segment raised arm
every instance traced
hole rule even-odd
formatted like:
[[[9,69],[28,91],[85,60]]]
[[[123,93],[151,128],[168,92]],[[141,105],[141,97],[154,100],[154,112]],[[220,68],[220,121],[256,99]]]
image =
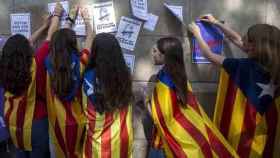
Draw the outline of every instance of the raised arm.
[[[189,26],[189,31],[193,33],[194,36],[197,40],[202,52],[203,56],[207,58],[208,60],[217,65],[222,65],[225,58],[224,56],[213,53],[208,45],[204,40],[201,35],[200,29],[193,21]]]
[[[238,47],[243,50],[245,50],[243,45],[242,36],[238,33],[225,24],[224,24],[218,20],[213,16],[210,14],[206,15],[204,15],[200,17],[200,20],[215,25],[220,28],[228,39],[232,42]]]
[[[86,37],[84,49],[86,49],[90,51],[91,49],[93,40],[95,36],[95,32],[93,30],[92,25],[91,21],[92,22],[91,18],[87,9],[85,8],[83,8],[81,12],[82,17],[84,21],[86,29]]]
[[[33,45],[38,39],[48,28],[50,24],[50,20],[51,18],[50,16],[46,16],[44,17],[44,21],[43,25],[40,25],[42,26],[38,28],[31,36],[29,40],[31,45]]]
[[[59,3],[57,3],[55,8],[53,17],[51,19],[51,23],[49,28],[48,31],[46,39],[46,41],[50,41],[54,32],[58,30],[58,29],[60,18],[62,14],[63,9],[61,4]]]

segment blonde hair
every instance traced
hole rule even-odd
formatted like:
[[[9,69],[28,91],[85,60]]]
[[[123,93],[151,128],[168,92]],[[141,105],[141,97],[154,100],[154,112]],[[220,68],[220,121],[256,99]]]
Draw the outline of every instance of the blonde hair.
[[[248,29],[247,36],[248,42],[252,44],[254,48],[253,56],[252,57],[256,59],[265,69],[265,70],[269,72],[272,80],[276,85],[280,85],[280,30],[276,27],[272,25],[266,24],[257,24],[252,26]]]

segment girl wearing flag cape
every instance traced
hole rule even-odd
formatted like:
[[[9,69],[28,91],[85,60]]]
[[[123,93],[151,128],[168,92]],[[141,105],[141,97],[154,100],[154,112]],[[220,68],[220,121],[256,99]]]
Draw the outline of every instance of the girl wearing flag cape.
[[[85,23],[86,33],[85,47],[80,53],[77,48],[77,39],[74,31],[70,28],[75,22],[79,8],[76,7],[70,11],[70,15],[67,19],[67,28],[61,29],[55,32],[51,39],[50,46],[50,55],[45,59],[45,64],[47,71],[47,104],[49,123],[50,139],[54,149],[55,157],[60,158],[78,158],[82,157],[82,144],[83,138],[82,138],[86,123],[85,114],[82,105],[82,98],[81,85],[83,69],[87,61],[86,60],[90,50],[93,37],[93,33],[88,12],[85,8],[81,11],[83,19]]]
[[[83,93],[83,103],[86,110],[87,118],[88,122],[87,127],[86,136],[84,144],[84,157],[89,158],[132,158],[132,142],[133,138],[132,119],[132,101],[133,97],[132,88],[132,80],[130,71],[126,64],[118,41],[112,34],[102,33],[97,35],[93,42],[89,63],[85,70],[82,89]]]
[[[221,67],[220,79],[214,117],[214,122],[239,155],[243,158],[255,158],[266,157],[275,158],[280,156],[279,150],[280,142],[280,96],[279,92],[280,78],[280,30],[274,26],[266,24],[258,24],[251,26],[243,37],[228,27],[217,20],[211,15],[206,15],[201,18],[202,21],[209,23],[221,29],[229,40],[248,54],[248,58],[239,59],[231,58],[227,58],[221,55],[214,54],[202,37],[198,26],[194,23],[190,24],[189,28],[198,42],[204,56],[213,63]]]
[[[58,16],[53,16],[48,18],[42,26],[34,33],[29,41],[23,36],[18,34],[9,38],[3,48],[3,52],[0,63],[0,69],[1,73],[0,82],[4,89],[4,119],[12,141],[16,148],[16,157],[21,158],[49,158],[49,144],[48,125],[46,105],[45,86],[45,77],[44,60],[48,54],[47,45],[54,31],[56,30],[59,20]],[[38,50],[35,56],[31,46],[46,29],[49,27],[46,40]],[[61,7],[57,6],[55,10],[55,15],[60,15],[62,11]]]
[[[187,75],[185,71],[182,43],[178,39],[171,37],[159,39],[151,51],[155,65],[164,65],[157,75],[155,87],[151,99],[149,107],[153,121],[156,127],[155,138],[156,138],[154,142],[159,148],[162,147],[167,158],[181,158],[190,157],[203,158],[218,157],[222,158],[227,157],[238,157],[235,152],[212,123],[196,99],[188,82]]]

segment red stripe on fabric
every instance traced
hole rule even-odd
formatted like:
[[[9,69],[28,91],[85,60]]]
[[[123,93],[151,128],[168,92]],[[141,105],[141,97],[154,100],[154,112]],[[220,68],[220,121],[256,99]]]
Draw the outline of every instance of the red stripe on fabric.
[[[87,132],[88,133],[87,135],[85,147],[85,154],[86,158],[92,158],[93,156],[93,150],[92,152],[93,145],[92,147],[93,141],[93,137],[95,129],[96,117],[96,112],[93,107],[93,106],[88,98],[87,112],[88,110],[88,118],[86,118],[90,121],[88,122],[89,128]]]
[[[172,100],[173,114],[173,116],[176,120],[186,131],[188,133],[192,136],[192,138],[196,140],[196,142],[199,146],[203,153],[205,157],[210,158],[212,158],[213,157],[210,145],[207,140],[199,130],[199,129],[194,126],[184,115],[181,111],[178,104],[177,103],[177,98],[175,92],[172,90],[170,90],[170,96]]]
[[[64,102],[63,104],[65,108],[66,116],[66,125],[65,132],[67,148],[69,153],[68,157],[71,158],[77,158],[77,155],[75,155],[75,147],[77,143],[81,143],[79,142],[77,142],[77,138],[78,128],[77,122],[72,111],[72,108],[70,107],[74,106],[70,103],[72,102]]]
[[[274,148],[275,138],[276,134],[277,124],[279,120],[278,119],[278,115],[279,115],[276,108],[275,102],[273,102],[269,109],[265,114],[267,126],[267,139],[265,147],[263,154],[263,157],[266,158],[271,158],[273,157],[273,153],[278,152],[280,152],[280,151],[274,151],[275,146]]]
[[[59,145],[63,152],[66,158],[67,154],[66,147],[63,137],[61,130],[59,126],[59,123],[57,119],[56,120],[54,127],[55,136],[57,140]]]
[[[192,109],[193,107],[195,111],[200,115],[201,115],[197,100],[196,99],[196,98],[192,92],[190,91],[188,91],[187,94],[187,101],[188,105],[192,107]]]
[[[24,149],[24,145],[23,132],[25,117],[27,102],[27,100],[26,96],[21,99],[23,100],[20,100],[17,110],[17,117],[16,122],[17,126],[16,131],[16,135],[18,143],[18,147],[21,149]]]
[[[105,116],[105,122],[103,126],[103,132],[101,138],[101,158],[111,158],[112,155],[111,150],[111,126],[113,119],[113,114],[111,113],[106,113]]]
[[[167,143],[169,147],[170,148],[173,155],[173,157],[183,158],[187,158],[187,156],[185,152],[183,151],[181,146],[176,141],[173,137],[169,130],[168,129],[166,123],[164,121],[164,117],[161,111],[160,105],[158,99],[158,95],[156,89],[154,91],[154,98],[156,111],[159,121],[160,125],[163,129],[163,131],[165,139],[168,143]]]
[[[9,109],[8,109],[6,114],[5,115],[5,119],[7,127],[7,129],[9,129],[10,119],[10,117],[14,107],[13,100],[15,98],[9,98],[8,100],[10,105]],[[4,107],[5,105],[5,104],[7,100],[6,96],[5,98],[4,96]]]
[[[241,115],[244,115],[243,125],[241,130],[242,132],[240,136],[240,139],[238,147],[237,152],[242,158],[249,158],[251,150],[251,146],[253,139],[255,135],[256,123],[256,111],[253,105],[247,100],[246,104],[243,106],[247,106],[245,108],[245,113]]]
[[[128,111],[128,107],[126,107],[126,108],[120,111],[120,126],[121,124],[120,131],[121,129],[120,134],[120,143],[121,141],[120,150],[120,157],[123,158],[128,158],[129,155],[128,154],[129,138],[128,129],[126,121]]]
[[[220,130],[221,132],[224,136],[226,138],[228,137],[229,127],[230,129],[230,124],[232,116],[233,108],[235,100],[237,89],[237,88],[233,80],[229,79],[228,87],[226,96],[223,108],[223,110],[220,125]]]
[[[233,156],[231,154],[224,145],[219,139],[212,131],[209,127],[206,126],[207,131],[210,144],[212,149],[214,150],[218,157],[225,158],[232,158]]]

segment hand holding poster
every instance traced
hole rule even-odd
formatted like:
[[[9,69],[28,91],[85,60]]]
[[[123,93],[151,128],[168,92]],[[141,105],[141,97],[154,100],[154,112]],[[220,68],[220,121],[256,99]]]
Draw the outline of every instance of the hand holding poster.
[[[180,21],[184,26],[185,24],[183,20],[183,6],[168,5],[167,3],[164,3],[164,5],[177,19],[180,20]]]
[[[76,33],[76,35],[81,36],[85,36],[86,34],[86,28],[85,23],[82,16],[82,10],[85,10],[83,9],[87,10],[89,15],[88,15],[91,22],[91,26],[93,23],[93,16],[92,12],[89,11],[91,11],[91,7],[88,5],[84,6],[82,7],[84,8],[79,8],[79,10],[78,15],[76,19],[75,24],[73,27],[73,29]]]
[[[217,54],[221,54],[223,50],[223,44],[224,36],[220,29],[213,25],[209,24],[205,22],[200,21],[196,21],[196,23],[200,29],[202,37],[206,42],[209,46],[212,51]],[[196,39],[193,36],[192,40],[193,44],[192,53],[192,57],[193,63],[210,63],[207,59],[202,56],[200,47]]]
[[[125,49],[127,49],[133,51],[139,34],[142,22],[134,19],[128,18],[123,16],[122,18],[121,16],[121,20],[119,25],[118,30],[116,37],[117,38],[119,42],[121,47]]]
[[[61,26],[65,26],[64,25],[66,21],[66,19],[69,13],[69,2],[67,1],[63,1],[61,2],[60,2],[64,10],[63,11],[61,19]],[[49,14],[53,14],[56,4],[56,2],[52,3],[49,3],[48,6],[48,10]]]
[[[19,13],[15,14],[11,14],[10,16],[11,20],[11,34],[13,35],[15,34],[19,34],[23,35],[27,38],[29,38],[31,35],[31,28],[30,13]]]
[[[130,0],[131,8],[132,8],[132,12],[135,17],[140,19],[143,20],[148,20],[148,13],[147,0]]]
[[[115,32],[117,30],[116,26],[115,13],[114,8],[112,0],[111,2],[99,3],[93,5],[94,19],[95,28],[96,34],[104,32],[105,33],[111,32]]]

